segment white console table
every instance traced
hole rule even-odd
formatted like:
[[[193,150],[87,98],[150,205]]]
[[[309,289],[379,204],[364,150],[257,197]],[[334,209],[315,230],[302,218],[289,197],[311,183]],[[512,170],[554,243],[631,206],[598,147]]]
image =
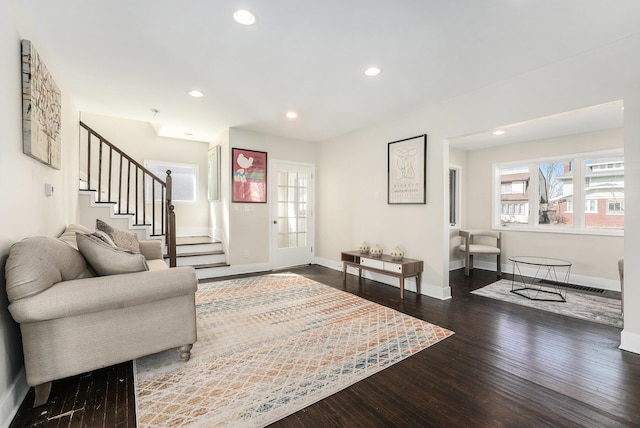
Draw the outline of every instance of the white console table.
[[[373,257],[368,254],[357,251],[346,251],[341,253],[341,259],[343,263],[343,280],[346,281],[347,267],[351,266],[357,268],[359,272],[359,278],[362,278],[362,271],[365,270],[394,277],[399,278],[400,282],[400,298],[404,299],[404,282],[405,278],[416,277],[416,290],[419,295],[420,293],[421,274],[424,268],[424,262],[419,260],[404,258],[400,260],[394,260],[390,255],[383,255],[379,257]]]

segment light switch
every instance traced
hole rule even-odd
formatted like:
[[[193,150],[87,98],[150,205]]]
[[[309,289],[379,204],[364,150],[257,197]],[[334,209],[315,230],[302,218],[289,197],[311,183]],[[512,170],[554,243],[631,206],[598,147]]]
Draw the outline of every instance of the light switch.
[[[47,197],[52,196],[53,196],[54,192],[54,188],[53,185],[47,183],[46,185],[45,183],[45,194]]]

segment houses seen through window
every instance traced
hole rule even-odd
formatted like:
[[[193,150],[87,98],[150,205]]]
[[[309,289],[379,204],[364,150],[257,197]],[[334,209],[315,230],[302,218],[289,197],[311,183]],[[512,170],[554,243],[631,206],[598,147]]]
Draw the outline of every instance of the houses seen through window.
[[[624,160],[621,150],[606,156],[591,157],[586,155],[578,155],[546,161],[525,162],[518,164],[495,166],[495,189],[500,189],[500,195],[494,195],[495,202],[500,205],[496,211],[495,226],[532,228],[588,230],[603,229],[624,229]]]

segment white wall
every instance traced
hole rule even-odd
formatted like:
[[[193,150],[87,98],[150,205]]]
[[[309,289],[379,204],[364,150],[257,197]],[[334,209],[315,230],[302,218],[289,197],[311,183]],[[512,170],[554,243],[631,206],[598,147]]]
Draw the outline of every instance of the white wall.
[[[239,148],[267,152],[269,162],[273,160],[282,160],[312,164],[316,164],[316,144],[307,142],[282,138],[235,128],[231,128],[229,132],[228,147],[222,147],[223,152],[222,161],[227,165],[222,172],[222,181],[224,201],[220,202],[229,208],[228,264],[233,265],[250,265],[270,267],[270,244],[271,218],[269,208],[270,204],[254,203],[231,203],[230,161],[231,162],[230,152],[232,148]],[[267,181],[275,179],[267,175]]]
[[[625,121],[625,232],[624,252],[625,256],[625,285],[624,316],[624,329],[621,336],[621,348],[638,353],[640,353],[640,265],[637,261],[640,254],[640,190],[640,139],[640,82],[636,82],[626,88],[624,117]]]
[[[446,177],[443,165],[449,165],[449,148],[446,138],[483,132],[501,126],[621,99],[625,101],[625,180],[628,195],[640,186],[640,149],[636,149],[640,140],[640,55],[640,36],[635,35],[601,49],[596,49],[519,76],[446,101],[360,131],[325,142],[320,146],[319,163],[321,171],[318,196],[320,208],[318,229],[323,236],[315,256],[331,260],[337,267],[341,251],[355,247],[363,240],[381,243],[387,250],[398,243],[406,248],[407,256],[425,260],[425,274],[423,280],[423,293],[439,297],[448,297],[449,228],[445,227],[446,197]],[[386,143],[421,133],[429,134],[428,163],[429,173],[426,206],[391,206],[386,204]],[[640,267],[633,266],[626,271],[626,280],[631,283],[625,297],[635,296],[626,300],[623,346],[640,353],[640,286]],[[625,254],[628,258],[638,252],[639,239],[628,239],[640,234],[640,202],[631,195],[626,202]]]
[[[624,136],[623,129],[611,129],[599,131],[493,147],[485,149],[469,151],[466,172],[469,178],[466,184],[468,188],[466,203],[468,214],[464,228],[475,229],[490,229],[492,224],[491,214],[492,210],[493,168],[494,163],[530,160],[553,156],[568,155],[593,151],[624,148]],[[624,237],[620,236],[607,236],[576,234],[560,234],[517,231],[502,229],[502,261],[505,272],[510,272],[508,257],[515,255],[541,255],[569,260],[573,263],[570,282],[595,287],[616,290],[620,290],[617,269],[617,260],[623,256]],[[495,264],[495,258],[490,261]]]
[[[211,230],[207,186],[207,159],[208,143],[168,138],[158,136],[149,123],[82,112],[81,120],[95,131],[140,163],[144,165],[145,160],[163,161],[176,163],[198,165],[198,173],[196,203],[175,202],[176,222],[176,236],[208,236]],[[84,225],[92,229],[94,225]]]
[[[36,235],[57,236],[63,231],[66,225],[75,221],[77,206],[78,163],[77,159],[78,111],[61,75],[56,72],[56,60],[47,54],[46,43],[32,26],[24,12],[22,3],[18,0],[6,0],[0,7],[0,99],[0,169],[2,176],[0,183],[0,197],[3,202],[0,206],[0,266],[3,272],[10,246],[23,238]],[[22,38],[31,40],[61,90],[62,98],[62,170],[55,170],[23,154],[22,143],[20,42]],[[7,309],[8,302],[5,291],[0,291],[0,342],[3,348],[0,354],[0,426],[7,426],[27,391],[23,368],[22,348],[18,326],[13,321]],[[44,191],[45,183],[53,184],[54,196],[46,197]],[[4,275],[0,275],[0,290],[5,290]]]
[[[380,245],[386,253],[398,246],[404,250],[405,257],[425,260],[422,284],[423,293],[440,298],[449,298],[448,277],[448,254],[443,253],[443,242],[449,240],[449,229],[444,227],[448,218],[448,206],[445,202],[445,188],[448,178],[448,145],[442,144],[446,135],[435,130],[433,122],[419,113],[408,120],[402,120],[367,129],[322,143],[320,147],[317,190],[318,200],[318,230],[322,237],[317,244],[316,256],[327,261],[322,263],[340,269],[340,251],[357,249],[362,241]],[[387,205],[388,143],[427,133],[427,181],[425,205]],[[415,284],[412,279],[407,281],[406,288],[415,292]],[[397,286],[397,279],[389,281]]]

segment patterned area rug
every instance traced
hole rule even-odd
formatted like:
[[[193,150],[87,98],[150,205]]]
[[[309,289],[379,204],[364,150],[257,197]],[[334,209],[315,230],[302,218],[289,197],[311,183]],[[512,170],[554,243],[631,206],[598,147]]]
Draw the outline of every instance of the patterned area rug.
[[[225,426],[250,427],[265,426],[345,388],[410,356],[453,334],[453,332],[294,274],[284,273],[200,284],[196,295],[198,330],[198,341],[193,347],[191,360],[185,363],[178,361],[178,350],[172,350],[136,360],[134,366],[137,422],[139,427],[161,427],[189,426],[206,427]]]
[[[474,294],[525,306],[531,307],[572,317],[584,319],[621,328],[623,327],[623,318],[621,312],[621,301],[619,300],[573,290],[569,288],[567,292],[566,302],[554,302],[530,300],[522,296],[510,292],[512,285],[512,280],[504,279],[471,292]]]

